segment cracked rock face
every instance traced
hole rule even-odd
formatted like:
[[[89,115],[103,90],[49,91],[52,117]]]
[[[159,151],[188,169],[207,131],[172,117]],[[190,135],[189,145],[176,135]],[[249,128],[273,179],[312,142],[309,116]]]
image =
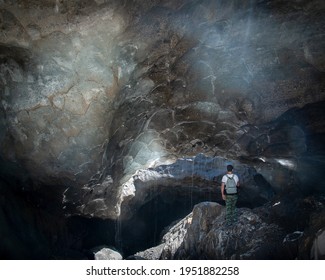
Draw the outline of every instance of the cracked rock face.
[[[1,5],[1,80],[2,88],[1,99],[3,128],[1,135],[3,151],[2,156],[10,160],[23,162],[32,175],[45,181],[58,179],[79,184],[86,181],[100,169],[103,159],[116,162],[118,173],[133,174],[137,169],[149,166],[156,160],[174,153],[182,155],[196,154],[198,149],[208,154],[224,154],[236,137],[242,135],[238,128],[246,124],[266,121],[276,117],[290,108],[323,99],[324,39],[319,30],[324,21],[321,15],[322,7],[316,7],[318,1],[298,1],[294,4],[261,2],[262,4],[231,1],[218,4],[213,1],[205,1],[201,3],[181,1],[136,1],[122,5],[117,2],[95,1],[47,1],[43,2],[3,1]]]
[[[323,240],[324,236],[323,206],[314,213],[310,221],[310,227],[304,232],[279,226],[278,221],[269,219],[277,205],[266,205],[253,210],[245,208],[239,209],[237,213],[238,217],[238,222],[228,227],[225,222],[225,208],[218,203],[210,202],[205,202],[195,205],[191,213],[170,227],[161,239],[159,245],[137,253],[129,258],[134,259],[215,259],[223,260],[228,259],[290,259],[294,258],[303,259],[324,259],[324,244]],[[290,217],[290,208],[282,212],[283,216]]]
[[[189,215],[172,227],[162,239],[161,245],[136,254],[135,256],[147,259],[181,259],[276,259],[285,257],[281,244],[282,242],[284,233],[277,225],[264,222],[258,213],[253,213],[248,209],[242,208],[238,213],[238,222],[232,226],[225,226],[225,209],[221,205],[216,203],[209,202],[197,204]],[[151,254],[154,250],[157,254]]]
[[[111,10],[104,10],[92,20],[86,18],[79,24],[76,19],[69,23],[69,10],[51,9],[54,3],[49,2],[44,7],[42,3],[18,4],[5,1],[1,8],[2,29],[1,44],[1,87],[2,127],[1,134],[2,158],[22,163],[32,176],[47,184],[82,184],[100,169],[105,144],[109,136],[109,126],[112,116],[112,102],[115,94],[112,55],[113,48],[110,44],[123,27],[124,23],[116,12],[114,17]],[[108,25],[112,28],[103,34],[103,29]],[[98,28],[94,34],[90,34],[94,25]]]
[[[324,139],[325,37],[323,29],[325,22],[323,1],[268,1],[156,0],[110,1],[2,0],[0,7],[0,166],[15,166],[9,173],[5,167],[1,172],[4,178],[17,176],[23,187],[14,183],[21,192],[32,191],[48,192],[52,203],[70,215],[116,220],[130,220],[145,205],[156,199],[166,201],[174,196],[191,206],[203,200],[220,201],[218,185],[227,163],[233,163],[245,186],[240,203],[248,207],[258,206],[272,199],[275,194],[294,187],[305,194],[324,192],[323,186],[316,183],[324,178]],[[303,172],[313,173],[312,181]]]

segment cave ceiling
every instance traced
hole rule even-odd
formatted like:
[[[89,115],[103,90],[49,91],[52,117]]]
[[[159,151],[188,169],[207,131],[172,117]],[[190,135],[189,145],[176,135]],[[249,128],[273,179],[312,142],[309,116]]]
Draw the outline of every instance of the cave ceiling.
[[[1,160],[16,165],[35,182],[33,186],[64,186],[63,203],[70,203],[68,211],[94,216],[114,218],[120,215],[120,205],[134,196],[135,188],[139,180],[145,185],[157,178],[184,178],[174,170],[177,165],[187,174],[193,173],[191,160],[197,159],[197,164],[223,172],[224,163],[212,164],[220,157],[240,165],[241,175],[250,174],[251,167],[242,163],[242,159],[259,158],[261,163],[270,160],[290,168],[296,165],[297,157],[309,151],[309,143],[314,144],[314,153],[318,153],[322,144],[306,141],[306,135],[324,134],[324,116],[320,117],[324,102],[325,40],[325,3],[321,1],[252,1],[172,0],[134,1],[65,1],[61,0],[27,1],[2,0],[0,4],[0,134]],[[209,170],[205,172],[205,180],[214,180]],[[273,176],[271,170],[264,174],[268,179]],[[287,121],[286,125],[279,127],[277,121]],[[298,116],[300,121],[290,121],[291,116]],[[166,171],[168,166],[173,170],[172,175]],[[319,104],[313,110],[310,104]],[[279,177],[275,184],[281,185]]]

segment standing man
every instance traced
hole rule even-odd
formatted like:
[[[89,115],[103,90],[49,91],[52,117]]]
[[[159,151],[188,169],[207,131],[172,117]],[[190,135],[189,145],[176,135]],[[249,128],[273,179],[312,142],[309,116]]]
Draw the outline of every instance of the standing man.
[[[236,205],[238,197],[237,190],[239,186],[239,179],[237,175],[233,173],[233,166],[231,165],[227,165],[227,174],[225,174],[222,178],[221,191],[222,199],[225,200],[226,206],[226,219],[227,225],[231,225],[232,223],[236,221]]]

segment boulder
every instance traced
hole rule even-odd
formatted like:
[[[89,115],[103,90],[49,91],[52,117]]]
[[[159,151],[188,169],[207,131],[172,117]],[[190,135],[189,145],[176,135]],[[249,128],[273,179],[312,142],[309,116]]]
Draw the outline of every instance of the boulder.
[[[93,249],[92,250],[94,257],[95,260],[121,260],[123,259],[122,255],[118,252],[112,249],[108,248],[104,246],[100,246]]]
[[[157,250],[154,259],[158,259],[159,252],[161,252],[159,259],[262,259],[284,259],[289,257],[286,251],[282,246],[282,243],[285,233],[278,225],[264,221],[264,216],[263,211],[254,211],[244,208],[238,208],[238,221],[234,224],[230,226],[226,225],[225,218],[225,209],[222,205],[212,202],[203,202],[195,206],[192,213],[171,227],[163,237],[160,245],[137,254],[146,259],[151,259],[151,255],[146,253],[150,250]]]

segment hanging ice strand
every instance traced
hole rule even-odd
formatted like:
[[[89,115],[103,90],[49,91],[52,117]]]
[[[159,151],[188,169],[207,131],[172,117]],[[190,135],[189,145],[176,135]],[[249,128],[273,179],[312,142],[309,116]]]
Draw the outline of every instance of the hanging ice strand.
[[[59,11],[59,0],[56,0],[55,7],[55,13],[58,13]]]
[[[194,207],[193,206],[193,195],[194,181],[195,165],[194,166],[195,162],[195,156],[193,156],[192,161],[192,184],[190,188],[190,208]]]
[[[122,252],[122,222],[120,218],[120,216],[118,216],[117,220],[115,222],[115,244],[116,248]]]

